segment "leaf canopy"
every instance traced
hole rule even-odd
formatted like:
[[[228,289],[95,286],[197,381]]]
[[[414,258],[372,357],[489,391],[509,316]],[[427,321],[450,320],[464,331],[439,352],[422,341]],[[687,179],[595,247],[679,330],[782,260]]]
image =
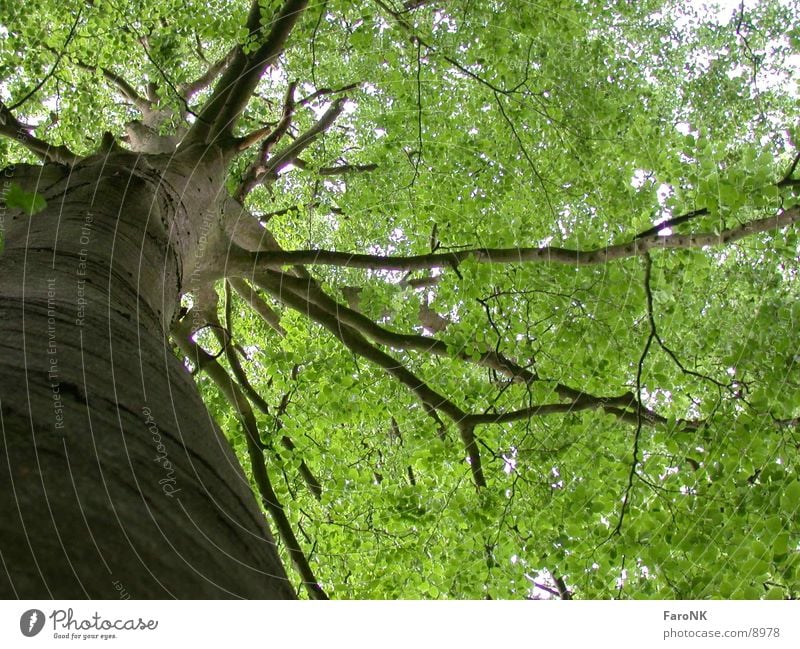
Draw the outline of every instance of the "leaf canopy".
[[[437,414],[385,367],[349,348],[305,312],[262,296],[279,315],[280,334],[239,294],[218,286],[242,367],[269,409],[255,413],[275,491],[322,586],[335,598],[535,598],[567,593],[580,598],[778,598],[798,595],[800,579],[800,411],[798,237],[792,224],[720,245],[657,250],[584,266],[554,262],[490,264],[473,257],[451,267],[409,272],[308,264],[307,269],[330,298],[382,329],[418,338],[374,345],[463,412],[484,418],[473,427],[486,484],[477,489],[460,423]],[[237,136],[279,123],[289,83],[297,84],[290,139],[309,131],[337,97],[346,97],[335,123],[246,197],[246,208],[265,223],[284,250],[329,250],[399,257],[488,248],[547,247],[589,251],[648,237],[720,233],[797,208],[799,2],[765,0],[722,11],[681,2],[350,2],[310,3],[276,64],[267,70],[237,127]],[[35,0],[21,4],[0,1],[0,98],[34,134],[83,155],[96,150],[106,130],[120,137],[143,114],[110,75],[124,79],[146,104],[162,136],[195,122],[212,86],[188,98],[179,93],[238,44],[248,52],[247,5],[229,0],[132,0],[126,3]],[[247,444],[235,412],[207,376],[197,375],[207,405],[247,465]],[[515,380],[482,361],[494,352],[534,375],[534,380]],[[40,198],[13,186],[4,193],[7,206],[37,212]],[[228,190],[235,193],[255,155],[247,150],[229,166]],[[0,141],[3,165],[33,159],[14,138]],[[210,330],[194,337],[212,355],[221,348]],[[442,354],[424,348],[420,336],[443,342]],[[282,3],[261,2],[267,21]],[[322,486],[315,494],[303,465]]]

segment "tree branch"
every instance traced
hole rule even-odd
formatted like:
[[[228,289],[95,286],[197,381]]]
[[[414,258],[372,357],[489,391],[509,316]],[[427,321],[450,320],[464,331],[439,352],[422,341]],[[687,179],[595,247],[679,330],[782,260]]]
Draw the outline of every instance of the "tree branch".
[[[534,581],[533,579],[529,578],[529,579],[534,587],[544,591],[551,595],[555,597],[560,597],[559,591],[546,585],[539,582]]]
[[[469,463],[472,472],[474,485],[479,488],[488,486],[487,485],[481,466],[481,460],[477,440],[474,433],[475,425],[468,419],[462,419],[458,424],[459,431],[463,444],[468,455]]]
[[[406,0],[403,4],[403,8],[402,13],[407,13],[423,7],[426,5],[432,4],[434,0]]]
[[[280,315],[271,308],[246,281],[240,278],[231,277],[227,280],[235,291],[258,313],[262,320],[282,337],[287,333],[280,323]]]
[[[644,258],[644,288],[646,300],[649,329],[648,336],[637,365],[636,384],[636,393],[641,399],[642,383],[642,376],[647,355],[657,334],[653,308],[653,297],[650,283],[651,279],[652,261],[650,255],[646,254]],[[628,477],[627,485],[623,497],[618,521],[612,534],[620,534],[621,530],[628,507],[633,486],[633,481],[637,474],[637,469],[640,462],[640,454],[639,450],[641,437],[642,425],[641,413],[637,413],[637,423],[634,438],[631,466]]]
[[[563,578],[553,575],[553,579],[556,586],[558,590],[559,597],[563,600],[572,600],[572,595],[567,587]]]
[[[273,147],[287,132],[294,114],[296,103],[295,105],[294,94],[296,87],[296,82],[291,82],[288,87],[285,96],[281,119],[275,127],[267,126],[239,139],[237,143],[238,150],[243,151],[251,146],[261,139],[266,137],[260,149],[259,155],[256,161],[251,167],[251,170],[261,164],[265,163]]]
[[[486,485],[474,432],[475,426],[523,421],[534,416],[565,413],[588,409],[601,409],[623,421],[641,426],[644,422],[652,424],[665,424],[668,420],[642,407],[634,395],[628,394],[617,397],[598,397],[578,391],[561,384],[556,385],[555,390],[562,398],[569,399],[570,403],[542,404],[502,413],[470,414],[461,409],[454,402],[435,391],[398,361],[370,343],[358,328],[366,322],[373,323],[360,314],[344,307],[318,289],[308,277],[299,278],[273,271],[261,271],[254,276],[255,282],[281,302],[309,317],[328,330],[350,350],[377,364],[408,388],[430,409],[441,411],[457,425],[468,456],[475,484],[480,487]],[[391,333],[378,327],[387,345],[395,346]],[[695,430],[701,426],[702,422],[682,422],[686,430]],[[632,405],[635,411],[628,410]]]
[[[794,179],[792,177],[800,161],[800,151],[798,151],[784,176],[777,184],[778,187],[792,186],[800,184],[800,180]]]
[[[270,416],[270,410],[268,404],[258,392],[252,386],[236,354],[236,350],[233,344],[233,331],[232,312],[231,285],[230,281],[226,281],[225,288],[225,326],[224,330],[227,334],[227,339],[223,335],[223,327],[217,327],[213,329],[219,342],[223,345],[226,353],[226,358],[240,384],[249,398],[263,414]],[[321,485],[308,466],[304,459],[300,458],[299,472],[309,490],[315,498],[319,500],[321,496]],[[295,446],[292,440],[284,434],[281,439],[282,445],[290,451],[295,451]],[[215,311],[214,316],[214,322],[218,322]]]
[[[307,0],[286,0],[272,22],[270,31],[259,47],[252,53],[246,54],[241,46],[237,46],[233,59],[217,82],[212,95],[206,103],[185,139],[186,146],[198,143],[208,144],[219,139],[223,140],[231,138],[234,126],[249,102],[256,87],[264,73],[279,57],[292,30],[307,6]],[[260,2],[253,0],[248,16],[247,25],[250,42],[261,42],[260,33],[263,29]]]
[[[65,53],[68,46],[75,34],[83,11],[83,6],[78,11],[70,30],[60,51],[56,53],[57,58],[53,65],[46,75],[39,81],[35,87],[13,105],[9,107],[9,111],[15,110],[26,102],[52,77]]]
[[[510,90],[496,86],[487,80],[474,73],[455,59],[447,55],[442,53],[430,43],[422,39],[416,32],[413,27],[405,18],[402,13],[394,10],[390,7],[382,0],[375,0],[380,7],[395,19],[399,26],[409,34],[412,42],[420,46],[424,46],[428,50],[440,56],[463,74],[496,93],[504,95],[509,95],[516,91],[524,82],[518,84],[515,88]]]
[[[701,208],[667,220],[660,223],[638,234],[633,238],[637,239],[641,239],[656,235],[664,229],[674,227],[690,220],[698,216],[707,215],[709,212],[707,208]]]
[[[184,354],[195,362],[215,383],[237,413],[244,429],[253,476],[264,504],[273,519],[295,567],[302,579],[310,598],[324,600],[329,599],[318,582],[299,544],[283,507],[275,494],[265,464],[262,444],[253,412],[250,404],[238,386],[214,357],[209,354],[191,339],[190,317],[180,321],[174,332],[176,341]]]
[[[476,358],[464,352],[451,353],[446,343],[435,338],[413,334],[402,334],[383,328],[362,314],[334,300],[312,278],[299,278],[281,273],[283,285],[297,293],[302,295],[334,316],[341,322],[352,327],[377,343],[398,349],[413,350],[449,358],[454,357],[466,362],[470,362],[496,370],[510,377],[514,382],[529,383],[537,380],[535,373],[523,368],[501,354],[493,351],[484,352]]]
[[[272,148],[281,140],[288,130],[291,124],[295,109],[294,94],[296,85],[293,81],[287,88],[281,119],[273,129],[263,129],[242,138],[237,145],[238,150],[244,150],[264,136],[257,159],[250,165],[234,195],[239,202],[243,203],[248,193],[259,183],[261,178],[266,171],[266,165]]]
[[[346,164],[330,167],[322,167],[317,170],[317,173],[321,176],[331,176],[342,175],[352,173],[364,173],[372,171],[378,168],[377,164],[372,163],[360,165]]]
[[[326,87],[315,90],[314,92],[298,101],[296,105],[304,107],[323,96],[326,96],[334,94],[340,94],[359,87],[362,84],[359,82],[355,82],[335,89],[328,88]]]
[[[109,69],[99,66],[94,66],[77,59],[72,58],[73,63],[79,67],[90,72],[100,71],[105,79],[110,83],[117,88],[122,97],[138,109],[143,115],[148,114],[154,109],[153,102],[143,96],[127,81],[121,76]]]
[[[32,128],[18,121],[9,108],[0,101],[0,134],[16,141],[45,162],[53,162],[68,165],[74,164],[81,158],[64,146],[54,146],[49,143],[34,136],[31,132]]]
[[[479,453],[472,428],[462,423],[467,416],[456,404],[431,388],[402,364],[395,359],[371,344],[356,330],[314,303],[305,296],[297,293],[284,283],[284,274],[268,271],[255,274],[254,280],[259,286],[288,306],[302,313],[324,327],[353,352],[373,362],[403,384],[425,404],[435,410],[440,410],[458,426],[470,459],[470,466],[476,486],[481,487],[487,485],[482,471]]]
[[[554,596],[564,600],[571,600],[572,596],[563,579],[563,578],[555,576],[551,571],[549,571],[555,587],[550,586],[537,581],[531,576],[525,573],[525,576],[531,583],[534,587],[542,590]]]
[[[307,488],[316,500],[320,500],[322,495],[322,485],[310,469],[304,460],[301,459],[298,470]],[[282,445],[291,452],[295,452],[296,447],[292,440],[286,435],[282,435],[280,440]],[[282,427],[282,423],[279,418],[278,422]]]
[[[341,97],[334,101],[329,108],[313,126],[299,136],[290,144],[270,158],[266,159],[267,149],[262,145],[262,160],[255,163],[248,171],[236,194],[238,200],[242,200],[250,191],[263,182],[277,178],[278,173],[285,167],[289,165],[321,135],[329,129],[344,108],[345,97]],[[279,129],[276,127],[275,132]]]
[[[793,206],[773,216],[755,220],[717,233],[677,234],[636,239],[620,244],[585,250],[546,246],[539,248],[481,248],[407,256],[388,256],[320,250],[272,251],[250,253],[237,252],[229,258],[228,271],[247,272],[255,268],[286,265],[321,265],[378,270],[410,271],[457,266],[468,259],[477,263],[492,264],[531,263],[555,263],[573,266],[586,266],[602,264],[611,261],[640,256],[652,250],[667,249],[694,249],[728,244],[758,233],[773,231],[800,221],[800,206]]]
[[[199,77],[193,81],[180,85],[178,89],[182,97],[187,101],[191,100],[195,95],[203,90],[211,84],[233,61],[236,55],[236,50],[232,49],[230,52],[209,66],[207,70]]]
[[[443,412],[455,422],[462,420],[466,414],[448,399],[433,390],[395,359],[373,346],[357,331],[351,327],[340,322],[337,318],[315,304],[307,298],[294,292],[284,284],[284,275],[270,271],[258,272],[254,277],[255,283],[288,306],[307,315],[331,332],[349,348],[380,366],[406,386],[423,401],[432,407]]]

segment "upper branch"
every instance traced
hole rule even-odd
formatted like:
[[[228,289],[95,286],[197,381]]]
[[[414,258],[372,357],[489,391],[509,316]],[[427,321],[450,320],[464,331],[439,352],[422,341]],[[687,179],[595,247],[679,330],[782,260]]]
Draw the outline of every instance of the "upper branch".
[[[672,228],[699,216],[703,216],[709,214],[708,208],[700,208],[662,222],[636,235],[635,239],[640,239],[649,237],[657,234],[661,231],[667,228]]]
[[[291,124],[295,109],[294,93],[296,88],[296,81],[288,84],[281,117],[277,125],[261,128],[237,140],[237,149],[243,151],[249,148],[257,142],[263,139],[258,158],[251,169],[256,168],[258,164],[265,162],[274,146],[287,132]]]
[[[287,0],[273,20],[270,31],[259,47],[247,55],[241,45],[237,47],[232,61],[218,81],[210,98],[203,108],[185,140],[186,144],[209,143],[219,138],[230,137],[236,121],[246,107],[258,83],[266,69],[274,63],[283,51],[287,40],[294,26],[307,6],[307,0]],[[262,24],[259,0],[253,0],[247,20],[249,39],[253,42],[261,42],[260,33],[264,28]]]
[[[379,166],[373,162],[369,164],[345,164],[329,167],[320,167],[316,172],[321,176],[331,176],[342,175],[352,173],[364,173],[376,170]]]
[[[316,304],[300,291],[293,290],[283,282],[284,275],[268,271],[258,274],[255,278],[256,283],[269,292],[288,306],[305,314],[328,330],[349,349],[379,366],[405,386],[424,404],[433,411],[440,410],[457,425],[470,460],[470,467],[475,485],[481,487],[486,486],[478,447],[474,432],[474,426],[468,423],[466,413],[453,402],[434,390],[401,363],[392,357],[371,344],[354,328],[340,321],[336,316]]]
[[[183,84],[179,87],[179,91],[182,97],[188,101],[195,95],[209,86],[221,72],[234,61],[237,50],[233,49],[223,57],[210,65],[202,75],[193,81]]]
[[[651,346],[657,335],[657,331],[653,309],[653,298],[651,286],[652,261],[650,255],[645,254],[644,259],[645,266],[644,273],[644,286],[646,299],[649,330],[645,344],[637,365],[636,384],[636,394],[642,396],[642,376],[646,359]],[[629,471],[627,484],[622,501],[619,518],[614,530],[614,534],[620,533],[629,504],[634,478],[637,474],[637,470],[641,460],[640,449],[642,426],[641,415],[637,421],[633,444],[631,466]]]
[[[93,72],[99,69],[104,78],[115,87],[123,98],[138,109],[143,115],[147,115],[154,109],[153,102],[143,96],[124,78],[113,71],[101,66],[94,66],[78,59],[72,58],[73,63],[79,67],[88,71]]]
[[[240,278],[229,278],[230,285],[259,315],[266,323],[270,327],[281,336],[285,336],[286,332],[280,323],[280,315],[267,305],[266,303],[246,281]]]
[[[292,122],[295,108],[294,94],[296,83],[290,83],[287,89],[281,118],[275,127],[271,129],[262,129],[241,139],[237,146],[241,150],[248,148],[259,139],[263,138],[257,158],[248,168],[235,194],[237,200],[242,203],[246,196],[261,180],[265,172],[267,161],[273,148],[283,137],[287,132]]]
[[[237,197],[240,201],[254,188],[266,180],[277,178],[277,174],[285,167],[289,165],[323,133],[329,129],[343,110],[345,98],[341,97],[334,101],[329,108],[312,127],[297,137],[293,142],[276,153],[266,160],[266,153],[269,149],[262,145],[262,152],[260,158],[248,171],[237,193]],[[270,147],[276,140],[273,136],[285,121],[291,118],[285,116],[265,142],[270,142]]]
[[[465,418],[465,413],[451,401],[431,388],[395,359],[372,345],[355,329],[341,322],[337,318],[285,284],[283,274],[266,271],[257,274],[254,278],[256,283],[286,305],[307,315],[328,330],[349,348],[380,366],[406,386],[422,401],[434,408],[443,412],[456,423]]]
[[[602,410],[628,423],[657,425],[669,423],[667,419],[643,407],[635,395],[628,394],[617,397],[604,397],[587,394],[560,384],[556,385],[555,391],[561,398],[568,399],[569,403],[540,404],[517,410],[480,414],[466,412],[453,401],[434,390],[399,361],[370,343],[365,336],[374,337],[374,341],[403,347],[403,339],[413,347],[421,341],[378,328],[368,327],[357,313],[344,307],[328,296],[308,277],[297,278],[274,271],[261,271],[254,276],[256,283],[286,305],[306,315],[329,331],[353,352],[375,363],[408,388],[430,409],[442,411],[458,428],[469,457],[474,481],[477,487],[486,486],[474,431],[476,426],[527,420],[532,417],[566,413],[590,409]],[[685,430],[697,430],[704,422],[682,420],[677,423]]]
[[[78,11],[67,37],[60,51],[54,52],[56,55],[56,60],[47,74],[24,96],[10,107],[10,110],[14,110],[29,100],[34,94],[38,92],[47,81],[53,76],[65,53],[68,46],[75,35],[82,15],[83,8],[80,8]]]
[[[231,286],[233,282],[227,281],[225,285],[225,328],[218,326],[212,328],[218,341],[222,345],[229,364],[237,380],[248,397],[257,408],[264,414],[270,416],[270,411],[267,402],[255,389],[250,382],[236,354],[235,346],[232,340],[234,334],[233,329]],[[315,498],[320,499],[322,491],[321,485],[304,460],[301,458],[298,470],[310,491]],[[289,436],[283,435],[281,439],[282,445],[290,451],[295,451],[296,447]],[[218,319],[214,313],[214,323],[218,324]],[[283,398],[281,402],[283,407],[278,410],[285,409]],[[282,422],[277,418],[278,425],[282,426]]]
[[[676,234],[665,236],[655,235],[618,244],[585,250],[546,246],[538,248],[479,248],[440,253],[406,256],[390,256],[319,250],[269,251],[250,253],[238,252],[229,258],[228,270],[246,272],[256,267],[288,265],[322,265],[379,270],[410,271],[458,266],[465,260],[471,259],[478,263],[497,264],[522,263],[555,263],[576,266],[598,265],[609,261],[641,256],[651,250],[666,249],[689,249],[728,244],[757,233],[771,231],[800,221],[800,206],[793,206],[773,216],[755,220],[718,233]]]
[[[523,83],[518,84],[512,89],[502,88],[479,76],[473,72],[467,67],[452,57],[440,52],[439,48],[435,46],[430,42],[422,38],[400,12],[395,11],[382,0],[375,0],[377,4],[393,18],[403,30],[409,33],[412,42],[440,56],[463,74],[496,93],[504,95],[509,95],[516,91]]]
[[[488,351],[475,358],[463,352],[452,352],[444,342],[436,338],[414,334],[401,334],[382,327],[362,314],[341,304],[327,294],[317,282],[307,274],[297,277],[282,273],[271,273],[279,277],[282,289],[290,291],[324,310],[341,324],[351,327],[376,343],[396,349],[413,350],[437,356],[455,358],[495,370],[509,377],[512,382],[527,384],[540,380],[536,373],[516,363],[497,351]],[[651,424],[666,423],[667,419],[644,407],[636,396],[630,392],[617,396],[596,396],[557,382],[553,391],[561,398],[571,402],[566,404],[546,404],[500,414],[469,415],[470,423],[477,425],[500,423],[523,420],[531,417],[587,409],[601,409],[623,421],[635,422],[641,419]],[[696,429],[702,422],[682,421],[682,425],[687,429]]]

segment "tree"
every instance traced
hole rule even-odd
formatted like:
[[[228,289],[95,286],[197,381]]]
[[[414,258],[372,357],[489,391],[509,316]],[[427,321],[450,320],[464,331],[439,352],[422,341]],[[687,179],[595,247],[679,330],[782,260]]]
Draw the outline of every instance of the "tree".
[[[800,566],[798,547],[800,385],[795,330],[798,319],[797,81],[798,3],[766,1],[716,13],[668,2],[598,3],[345,2],[140,0],[124,3],[35,1],[24,10],[3,6],[0,130],[4,169],[0,390],[4,457],[0,465],[0,593],[22,597],[288,597],[668,597],[796,597]]]

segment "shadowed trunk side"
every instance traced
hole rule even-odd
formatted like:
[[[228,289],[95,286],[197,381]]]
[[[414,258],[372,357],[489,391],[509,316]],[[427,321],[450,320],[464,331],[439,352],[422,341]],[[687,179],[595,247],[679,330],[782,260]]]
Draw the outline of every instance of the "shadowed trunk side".
[[[214,174],[195,173],[184,188],[167,187],[161,182],[166,176],[137,155],[117,153],[105,158],[88,159],[71,169],[57,165],[8,169],[3,180],[6,190],[12,182],[44,196],[48,206],[31,217],[9,207],[5,213],[5,247],[0,264],[0,596],[26,598],[117,598],[121,589],[134,598],[288,598],[294,596],[262,514],[233,452],[212,420],[186,370],[172,352],[165,334],[179,304],[187,250],[177,250],[175,241],[197,241],[198,235],[175,237],[175,222],[185,229],[192,220],[192,206],[181,202],[193,189],[197,203],[215,199]]]

